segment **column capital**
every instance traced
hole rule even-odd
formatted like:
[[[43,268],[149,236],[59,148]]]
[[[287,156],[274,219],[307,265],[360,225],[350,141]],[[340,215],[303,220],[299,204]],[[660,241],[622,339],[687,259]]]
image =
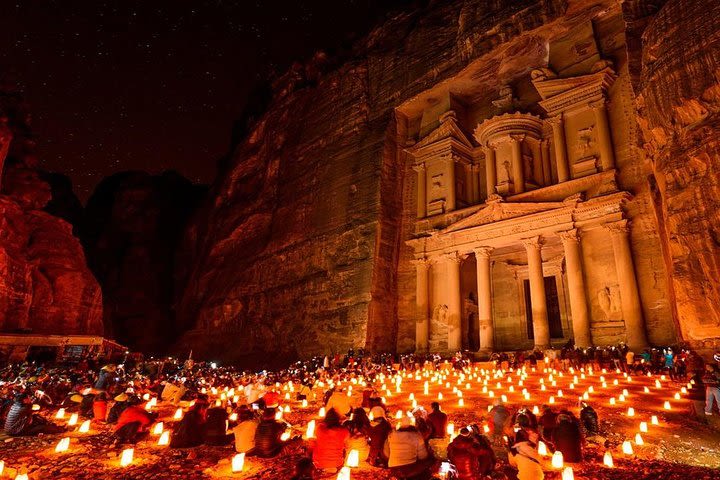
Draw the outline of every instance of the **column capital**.
[[[533,236],[535,237],[525,238],[520,240],[523,245],[525,246],[526,250],[537,249],[539,250],[544,242],[541,236]]]
[[[425,257],[417,257],[409,262],[419,268],[421,267],[428,268],[430,267],[431,262],[429,258]]]
[[[580,233],[578,229],[574,228],[569,230],[558,232],[558,234],[561,239],[563,243],[571,243],[569,242],[579,243],[580,239]]]
[[[479,247],[476,247],[472,249],[476,257],[478,258],[482,257],[483,258],[490,258],[491,255],[494,249],[493,247],[483,246]]]
[[[457,251],[449,252],[442,254],[438,257],[440,261],[451,262],[459,264],[463,259],[464,256],[459,254]]]
[[[526,137],[526,134],[522,133],[518,134],[509,134],[510,141],[519,143],[523,142]]]
[[[557,114],[546,118],[546,121],[554,128],[561,126],[564,120],[563,117],[563,113],[561,112]]]
[[[616,236],[625,236],[629,234],[630,230],[630,223],[628,219],[624,219],[616,222],[603,224],[603,226],[611,235]]]
[[[425,171],[425,164],[424,162],[420,162],[413,165],[412,168],[415,171],[419,173]]]

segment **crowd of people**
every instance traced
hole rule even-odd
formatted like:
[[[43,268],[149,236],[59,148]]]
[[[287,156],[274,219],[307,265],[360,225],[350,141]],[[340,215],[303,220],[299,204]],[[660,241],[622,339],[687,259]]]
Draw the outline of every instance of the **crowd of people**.
[[[88,359],[76,365],[11,364],[0,370],[0,422],[6,435],[19,436],[60,433],[66,428],[55,424],[44,412],[63,407],[66,413],[113,425],[112,441],[117,447],[138,442],[147,436],[158,415],[144,405],[151,396],[174,406],[184,401],[189,407],[172,431],[169,448],[188,448],[202,445],[234,447],[235,452],[270,459],[289,449],[301,449],[307,454],[297,463],[295,480],[317,479],[317,474],[335,472],[345,463],[349,451],[357,451],[358,461],[389,470],[398,479],[429,479],[438,473],[462,480],[499,479],[497,451],[504,451],[520,480],[543,479],[543,459],[537,452],[541,441],[549,451],[560,450],[566,462],[582,462],[585,440],[600,434],[598,415],[590,404],[581,404],[578,413],[545,405],[538,416],[525,406],[515,409],[497,400],[480,422],[448,433],[448,418],[439,402],[416,407],[410,415],[392,422],[379,395],[369,381],[359,397],[349,396],[343,388],[332,387],[340,380],[362,376],[368,380],[402,371],[439,368],[445,362],[458,371],[468,366],[470,360],[459,354],[448,360],[436,355],[370,355],[362,350],[295,363],[283,371],[250,373],[213,364],[169,359],[133,362],[99,367]],[[636,355],[624,346],[582,349],[568,345],[560,350],[495,354],[493,358],[499,369],[520,368],[542,362],[561,371],[579,367],[616,368],[628,372],[664,372],[677,381],[693,378],[700,395],[705,397],[704,413],[711,416],[715,402],[720,408],[720,355],[710,362],[685,349],[649,349]],[[304,441],[301,435],[293,435],[281,412],[282,394],[276,386],[292,382],[295,401],[310,399],[318,385],[328,387],[321,391],[325,414],[318,423],[314,436]],[[232,387],[236,401],[212,401],[207,392]]]

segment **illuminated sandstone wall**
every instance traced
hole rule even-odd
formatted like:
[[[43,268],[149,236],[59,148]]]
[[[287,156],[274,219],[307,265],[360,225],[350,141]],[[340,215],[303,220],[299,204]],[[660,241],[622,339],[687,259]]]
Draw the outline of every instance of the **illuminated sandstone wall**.
[[[330,67],[323,57],[294,68],[274,85],[274,97],[268,109],[251,130],[211,189],[209,205],[198,214],[184,241],[189,279],[178,305],[179,322],[193,328],[176,347],[226,359],[245,359],[256,353],[271,352],[267,360],[347,350],[350,346],[405,351],[414,349],[415,323],[415,273],[411,249],[403,243],[414,234],[416,185],[405,148],[437,127],[439,116],[456,105],[448,89],[472,91],[479,105],[495,98],[500,87],[548,63],[548,45],[584,25],[592,23],[603,56],[613,61],[618,77],[611,92],[610,119],[621,188],[635,195],[627,210],[632,222],[632,245],[642,304],[651,342],[663,343],[675,340],[666,274],[645,167],[640,151],[629,63],[625,53],[624,22],[620,4],[615,1],[458,0],[451,2],[434,2],[428,7],[393,17],[356,46],[356,56],[339,67]],[[589,241],[585,257],[610,255],[606,237]],[[484,115],[481,107],[458,114],[469,129]],[[598,326],[600,337],[608,343],[617,339],[617,324]],[[597,298],[590,295],[591,310],[600,312]],[[607,272],[599,271],[592,274],[610,282]],[[583,50],[583,41],[568,47]],[[589,281],[589,289],[601,287]]]
[[[36,169],[30,167],[23,157],[22,135],[17,135],[9,149],[11,156],[2,173],[2,193],[0,197],[0,333],[25,332],[55,334],[103,334],[102,297],[99,285],[87,267],[82,248],[69,223],[42,210],[51,198],[51,188]],[[0,94],[0,119],[4,114],[10,117],[10,126],[0,124],[0,164],[2,166],[12,134],[20,131],[13,122],[14,118],[2,100],[8,100]]]
[[[720,40],[720,1],[670,0],[648,21],[642,39],[642,65],[638,103],[646,150],[651,169],[649,180],[654,189],[656,210],[664,245],[665,258],[672,278],[672,298],[683,337],[697,347],[717,348],[720,343],[720,196]]]

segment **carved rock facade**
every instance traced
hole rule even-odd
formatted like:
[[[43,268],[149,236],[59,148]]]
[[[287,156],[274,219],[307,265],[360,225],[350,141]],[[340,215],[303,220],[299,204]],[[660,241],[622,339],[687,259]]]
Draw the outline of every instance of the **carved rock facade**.
[[[357,57],[331,72],[319,76],[317,68],[296,69],[275,84],[275,97],[212,188],[210,204],[187,232],[184,250],[192,272],[179,301],[180,322],[195,326],[178,345],[178,349],[194,348],[202,354],[237,360],[272,351],[275,359],[341,351],[351,347],[406,351],[428,348],[435,350],[532,348],[550,343],[533,341],[525,328],[532,323],[541,338],[563,343],[571,338],[603,345],[626,339],[636,347],[673,342],[682,336],[674,325],[675,314],[651,183],[643,156],[633,87],[637,77],[637,24],[629,35],[628,11],[614,0],[493,1],[461,0],[442,2],[391,18],[356,47]],[[554,290],[555,312],[540,308],[549,288]],[[550,315],[560,317],[558,326],[536,321]],[[531,280],[527,292],[518,281]],[[528,323],[528,308],[536,317]]]

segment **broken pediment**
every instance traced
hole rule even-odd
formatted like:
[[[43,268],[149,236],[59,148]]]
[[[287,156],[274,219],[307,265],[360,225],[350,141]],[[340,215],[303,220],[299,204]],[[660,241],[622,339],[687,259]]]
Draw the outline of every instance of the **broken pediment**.
[[[438,148],[443,148],[449,146],[458,147],[469,152],[474,148],[473,144],[459,126],[457,122],[457,118],[454,111],[449,111],[440,118],[440,125],[412,147],[407,148],[406,151],[417,158],[420,158],[431,154]]]
[[[447,233],[515,218],[519,218],[525,216],[566,207],[566,203],[560,202],[526,203],[511,203],[495,201],[471,215],[450,225],[441,231]]]
[[[583,102],[590,102],[604,98],[617,76],[609,66],[595,73],[567,78],[553,78],[543,74],[535,73],[532,82],[542,99],[539,104],[547,113],[551,115]]]

